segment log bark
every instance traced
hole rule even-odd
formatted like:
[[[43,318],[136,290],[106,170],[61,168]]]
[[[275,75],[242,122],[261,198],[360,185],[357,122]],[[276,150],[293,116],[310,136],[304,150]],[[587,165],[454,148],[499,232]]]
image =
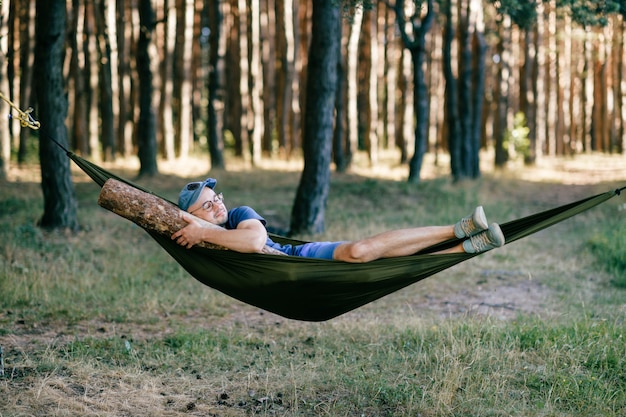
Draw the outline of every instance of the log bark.
[[[115,179],[109,179],[103,186],[97,203],[102,207],[131,221],[146,230],[169,237],[174,233],[188,224],[181,218],[182,210],[172,203],[152,194],[143,191]],[[201,242],[198,246],[213,249],[228,250],[227,248],[207,242]],[[266,245],[261,253],[268,254],[281,255],[285,254]],[[199,218],[204,227],[211,228],[222,228]]]

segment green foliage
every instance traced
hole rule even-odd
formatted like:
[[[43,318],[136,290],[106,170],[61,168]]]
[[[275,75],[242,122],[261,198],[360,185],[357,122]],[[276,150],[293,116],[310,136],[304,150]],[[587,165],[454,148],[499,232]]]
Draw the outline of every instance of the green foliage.
[[[509,150],[511,159],[515,159],[519,155],[525,159],[530,156],[530,141],[528,137],[530,131],[527,126],[525,116],[522,112],[515,113],[515,115],[513,128],[506,131],[503,143],[504,148]]]
[[[587,245],[591,252],[596,258],[598,265],[614,276],[614,279],[610,282],[617,287],[626,289],[626,225],[623,221],[608,222],[604,227],[588,240]]]
[[[522,29],[526,30],[531,28],[536,23],[537,17],[537,1],[535,0],[526,1],[512,0],[489,0],[496,8],[499,14],[509,16],[514,24],[518,25]]]
[[[573,21],[583,27],[601,27],[607,25],[611,14],[618,13],[624,14],[625,7],[623,1],[619,0],[558,0],[556,4],[557,9],[566,10],[571,16]],[[522,30],[527,30],[533,27],[537,20],[537,3],[542,0],[521,1],[517,0],[489,0],[495,7],[499,14],[509,16],[514,24],[518,25]]]
[[[621,1],[617,0],[559,0],[556,7],[564,8],[568,8],[573,21],[579,24],[583,27],[602,27],[607,25],[609,20],[609,15],[620,12],[621,6]]]

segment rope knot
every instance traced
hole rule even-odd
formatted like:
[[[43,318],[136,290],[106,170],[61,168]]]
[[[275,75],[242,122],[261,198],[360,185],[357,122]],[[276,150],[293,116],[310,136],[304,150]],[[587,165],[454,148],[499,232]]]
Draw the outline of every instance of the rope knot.
[[[34,119],[34,117],[30,114],[33,112],[33,108],[29,108],[25,111],[23,111],[3,94],[0,91],[0,98],[7,102],[9,106],[16,110],[18,114],[16,118],[18,119],[22,127],[28,127],[34,130],[38,130],[40,127],[40,122]],[[9,117],[13,117],[10,114]],[[0,5],[2,1],[0,0]]]

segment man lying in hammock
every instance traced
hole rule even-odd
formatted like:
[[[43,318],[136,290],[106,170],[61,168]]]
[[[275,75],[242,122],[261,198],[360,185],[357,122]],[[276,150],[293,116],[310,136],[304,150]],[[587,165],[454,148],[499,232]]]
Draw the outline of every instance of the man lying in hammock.
[[[173,234],[172,239],[182,246],[189,248],[202,241],[212,243],[241,253],[260,253],[263,247],[267,245],[288,255],[327,259],[356,263],[368,262],[376,259],[411,255],[431,246],[455,238],[464,239],[460,244],[437,253],[480,253],[504,245],[505,239],[500,227],[495,223],[488,225],[482,206],[478,206],[471,214],[453,225],[443,226],[431,226],[394,230],[356,241],[322,242],[312,242],[294,246],[277,244],[270,239],[265,228],[266,220],[248,206],[242,206],[227,210],[221,193],[217,194],[214,190],[217,181],[211,177],[202,182],[193,182],[186,185],[179,194],[179,207],[191,214],[183,214],[183,219],[189,224]],[[205,228],[195,218],[197,217],[223,227],[223,229]]]

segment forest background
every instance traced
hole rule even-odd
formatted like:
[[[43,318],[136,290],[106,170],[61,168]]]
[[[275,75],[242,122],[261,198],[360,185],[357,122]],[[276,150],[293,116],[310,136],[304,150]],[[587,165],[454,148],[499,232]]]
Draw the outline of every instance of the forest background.
[[[354,154],[364,152],[373,168],[379,163],[379,152],[396,149],[399,162],[409,164],[409,182],[418,182],[425,152],[450,156],[450,172],[455,180],[480,176],[480,150],[493,151],[495,164],[502,168],[511,157],[522,157],[528,165],[545,155],[560,156],[594,152],[623,153],[626,140],[624,133],[624,2],[475,0],[404,2],[295,2],[271,0],[179,0],[154,3],[148,0],[107,2],[18,0],[2,3],[2,53],[0,65],[0,91],[22,110],[33,105],[35,117],[60,112],[63,128],[48,119],[41,133],[40,160],[51,161],[50,171],[61,174],[46,136],[53,135],[71,150],[100,162],[138,155],[141,176],[158,173],[158,158],[169,160],[208,150],[212,169],[226,169],[225,151],[255,166],[263,158],[305,158],[305,169],[298,194],[292,215],[306,213],[291,223],[292,231],[322,231],[331,155],[336,171],[349,170]],[[17,119],[0,119],[1,176],[5,176],[11,155],[22,164],[39,144],[28,129],[21,129]],[[45,58],[54,32],[63,34],[58,63],[44,67]],[[43,93],[52,72],[61,70],[57,91]],[[54,199],[64,201],[71,192],[51,183],[43,187],[62,189]],[[74,227],[75,221],[50,219],[50,224]],[[321,118],[307,124],[308,115],[324,110]],[[306,174],[307,161],[322,168]],[[43,96],[61,105],[42,106]],[[314,73],[319,61],[327,66]]]

